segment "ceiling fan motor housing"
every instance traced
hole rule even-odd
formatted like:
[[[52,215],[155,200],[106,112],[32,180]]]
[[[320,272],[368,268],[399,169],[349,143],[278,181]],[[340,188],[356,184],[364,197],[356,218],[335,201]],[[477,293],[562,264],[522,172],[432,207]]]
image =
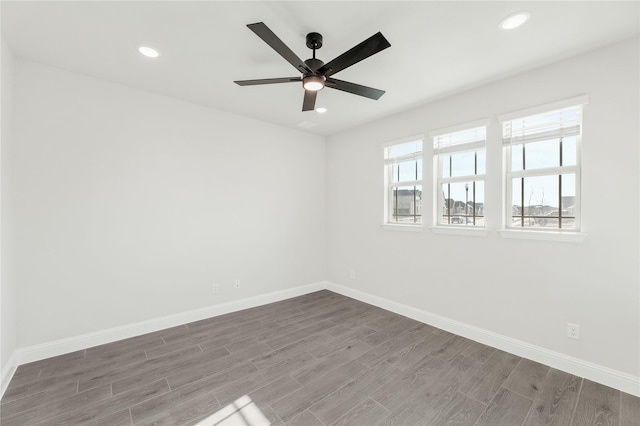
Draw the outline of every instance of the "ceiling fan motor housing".
[[[315,73],[318,69],[324,65],[324,62],[318,59],[314,58],[311,58],[304,61],[304,63]]]

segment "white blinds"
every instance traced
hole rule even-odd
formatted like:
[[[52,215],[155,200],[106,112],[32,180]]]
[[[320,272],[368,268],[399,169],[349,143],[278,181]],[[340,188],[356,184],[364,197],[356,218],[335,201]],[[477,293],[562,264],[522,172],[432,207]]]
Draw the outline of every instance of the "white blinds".
[[[422,158],[422,140],[413,141],[385,147],[384,156],[385,154],[385,164],[390,164],[403,162]]]
[[[434,154],[456,151],[477,149],[485,147],[486,135],[486,126],[481,126],[454,132],[433,136],[433,146]]]
[[[521,144],[577,135],[581,134],[581,115],[582,105],[571,107],[549,112],[514,119],[503,122],[503,144]]]

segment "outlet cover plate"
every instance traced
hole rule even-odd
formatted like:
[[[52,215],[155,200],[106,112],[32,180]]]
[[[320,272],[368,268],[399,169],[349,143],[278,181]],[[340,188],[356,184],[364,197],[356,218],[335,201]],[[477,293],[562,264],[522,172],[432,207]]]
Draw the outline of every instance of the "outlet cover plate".
[[[577,324],[567,323],[567,337],[572,338],[570,339],[580,340],[580,325]]]

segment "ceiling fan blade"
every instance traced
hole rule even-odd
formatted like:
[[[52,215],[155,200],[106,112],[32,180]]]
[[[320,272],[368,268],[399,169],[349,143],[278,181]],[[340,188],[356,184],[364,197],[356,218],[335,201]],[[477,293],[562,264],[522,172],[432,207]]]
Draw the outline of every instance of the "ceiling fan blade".
[[[235,81],[233,82],[241,86],[257,85],[270,84],[282,83],[295,82],[301,82],[303,78],[299,77],[290,77],[288,78],[273,78],[265,79],[247,80],[243,80]]]
[[[318,91],[305,90],[305,93],[303,103],[302,111],[310,111],[315,109],[315,104]]]
[[[327,78],[325,85],[330,88],[340,90],[372,99],[377,100],[385,93],[385,91],[361,85],[353,83],[332,78]]]
[[[302,73],[307,73],[312,71],[288,46],[287,46],[262,22],[252,24],[248,24],[247,27],[251,30],[298,70]]]
[[[390,44],[380,32],[379,32],[366,40],[319,68],[317,72],[327,77],[332,75],[389,47],[390,47]]]

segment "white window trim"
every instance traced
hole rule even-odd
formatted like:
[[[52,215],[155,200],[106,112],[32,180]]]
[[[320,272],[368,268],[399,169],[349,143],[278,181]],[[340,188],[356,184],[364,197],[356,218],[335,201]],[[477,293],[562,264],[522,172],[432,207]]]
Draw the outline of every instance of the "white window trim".
[[[414,224],[390,223],[386,223],[381,225],[381,229],[388,231],[414,232],[423,232],[424,228],[424,224]]]
[[[388,162],[383,157],[384,173],[384,211],[383,222],[380,227],[384,230],[391,231],[422,232],[424,228],[424,215],[421,215],[422,223],[401,223],[389,222],[389,189],[391,185],[389,181],[388,168]],[[389,141],[382,142],[380,145],[383,150],[388,147],[410,142],[418,141],[422,141],[422,150],[419,157],[415,154],[402,159],[408,159],[421,158],[423,162],[423,175],[421,180],[401,182],[402,184],[415,185],[421,185],[424,195],[424,188],[423,184],[424,178],[424,161],[425,139],[424,134],[417,134],[400,138]]]
[[[431,231],[436,234],[440,234],[463,235],[468,236],[483,237],[488,235],[489,231],[486,227],[465,227],[453,225],[439,225],[430,227]]]
[[[441,184],[446,183],[468,182],[472,181],[485,183],[485,192],[486,190],[486,180],[487,172],[485,163],[485,173],[480,175],[473,175],[450,177],[440,177],[442,172],[440,169],[441,165],[440,156],[454,152],[459,153],[470,152],[474,152],[481,148],[487,152],[487,144],[488,136],[485,136],[485,140],[481,142],[473,142],[456,147],[450,147],[438,150],[432,154],[433,164],[433,193],[435,198],[433,204],[433,224],[430,228],[433,233],[460,235],[485,236],[489,233],[486,225],[481,227],[477,226],[468,227],[468,226],[445,224],[439,223],[439,219],[443,206],[439,196]],[[490,118],[485,118],[429,131],[429,139],[433,147],[433,139],[439,136],[480,127],[485,127],[486,132],[489,128]]]
[[[435,129],[429,132],[429,138],[431,141],[435,137],[440,136],[446,134],[483,126],[488,127],[490,121],[489,118],[485,118],[456,125],[454,125],[438,129]]]
[[[510,121],[517,118],[526,117],[531,115],[535,115],[556,110],[588,104],[589,102],[589,95],[585,94],[549,103],[511,112],[505,113],[498,116],[498,120],[501,127],[504,121]]]
[[[390,146],[399,145],[404,143],[413,142],[419,140],[423,141],[423,152],[424,150],[424,134],[418,134],[410,136],[409,136],[389,141],[383,142],[380,145],[381,148],[386,148]]]
[[[498,231],[503,238],[519,239],[581,242],[585,240],[587,235],[582,229],[581,212],[582,208],[581,185],[582,124],[580,133],[576,138],[576,160],[578,165],[527,170],[510,171],[511,151],[511,145],[503,148],[503,213],[502,227]],[[576,177],[576,192],[580,205],[575,215],[576,230],[556,229],[535,229],[519,227],[513,227],[508,225],[512,220],[512,213],[508,204],[511,198],[513,178],[527,176],[531,177],[540,176],[545,176],[566,173],[574,173]],[[497,117],[501,128],[504,122],[520,118],[572,107],[583,107],[589,103],[589,95],[578,96],[504,114]]]
[[[502,238],[511,239],[521,239],[536,240],[551,241],[568,242],[581,243],[586,239],[588,234],[583,232],[578,231],[542,230],[537,230],[533,231],[528,229],[520,230],[510,228],[508,229],[499,229],[498,231]]]

